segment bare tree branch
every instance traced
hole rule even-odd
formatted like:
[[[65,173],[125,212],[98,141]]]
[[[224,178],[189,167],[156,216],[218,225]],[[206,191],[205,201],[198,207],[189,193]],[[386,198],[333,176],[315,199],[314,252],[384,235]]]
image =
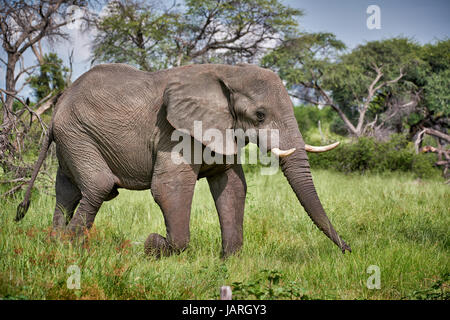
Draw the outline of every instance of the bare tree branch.
[[[430,128],[424,128],[425,133],[439,138],[444,140],[450,143],[450,135],[444,133],[434,129]]]
[[[15,1],[5,0],[0,0],[0,41],[7,58],[0,61],[6,66],[5,79],[5,87],[1,90],[6,96],[1,95],[3,114],[0,135],[0,165],[6,170],[9,166],[16,153],[14,139],[18,139],[18,135],[12,136],[12,132],[18,133],[18,125],[23,124],[22,120],[13,111],[14,100],[19,101],[31,115],[36,117],[45,130],[45,126],[38,115],[25,103],[16,94],[29,84],[28,79],[17,89],[17,84],[25,73],[29,75],[39,65],[34,65],[26,67],[24,63],[23,55],[28,49],[32,50],[41,66],[43,60],[42,39],[67,39],[68,35],[60,28],[69,23],[71,19],[65,19],[69,13],[66,9],[71,5],[87,5],[87,0],[40,0],[36,1],[20,0]],[[19,63],[19,71],[16,71],[17,63]],[[20,142],[16,146],[20,149]],[[9,161],[8,165],[5,161]]]
[[[39,121],[44,132],[48,131],[47,130],[47,127],[45,123],[42,120],[40,116],[35,111],[30,108],[26,102],[25,102],[19,97],[13,93],[6,91],[0,88],[0,92],[1,91],[10,96],[11,96],[22,104],[32,116],[34,115]]]
[[[6,192],[0,195],[0,198],[5,198],[11,196],[23,187],[23,186],[29,182],[29,180],[27,181],[23,181],[19,184],[15,186]]]

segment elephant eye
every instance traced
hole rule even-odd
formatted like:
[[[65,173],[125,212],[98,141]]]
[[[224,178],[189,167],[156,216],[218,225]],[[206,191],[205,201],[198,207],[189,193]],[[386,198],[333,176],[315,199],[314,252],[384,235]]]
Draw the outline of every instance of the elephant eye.
[[[265,118],[265,116],[264,112],[260,111],[257,111],[256,114],[257,119],[259,122],[263,122]]]

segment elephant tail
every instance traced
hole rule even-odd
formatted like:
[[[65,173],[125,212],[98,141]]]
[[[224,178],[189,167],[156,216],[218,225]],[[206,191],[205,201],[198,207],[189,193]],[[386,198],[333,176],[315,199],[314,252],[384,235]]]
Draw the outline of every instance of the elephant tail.
[[[37,162],[35,164],[31,179],[30,178],[24,200],[18,205],[15,220],[16,222],[21,220],[25,215],[29,207],[32,188],[41,167],[43,162],[46,158],[47,152],[53,140],[52,123],[51,123],[48,130],[43,142]]]

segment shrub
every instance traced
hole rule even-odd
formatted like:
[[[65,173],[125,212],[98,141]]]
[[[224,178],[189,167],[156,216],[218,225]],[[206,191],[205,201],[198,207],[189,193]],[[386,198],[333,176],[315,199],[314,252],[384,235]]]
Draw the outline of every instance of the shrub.
[[[312,168],[334,169],[343,172],[356,172],[363,173],[368,171],[379,173],[387,171],[401,171],[406,172],[411,171],[419,178],[429,178],[434,177],[440,172],[432,165],[436,160],[434,154],[415,154],[414,147],[403,135],[396,134],[391,136],[390,140],[386,142],[379,142],[372,138],[362,137],[352,143],[344,144],[333,150],[326,153],[314,154],[309,154],[310,164]]]
[[[330,131],[336,134],[340,135],[345,136],[348,134],[348,130],[344,122],[340,117],[336,116],[332,121],[330,125]]]
[[[438,176],[439,173],[433,165],[433,163],[435,160],[435,155],[433,154],[418,154],[420,155],[415,155],[415,156],[412,162],[412,170],[414,173],[418,178],[429,178],[434,176]]]

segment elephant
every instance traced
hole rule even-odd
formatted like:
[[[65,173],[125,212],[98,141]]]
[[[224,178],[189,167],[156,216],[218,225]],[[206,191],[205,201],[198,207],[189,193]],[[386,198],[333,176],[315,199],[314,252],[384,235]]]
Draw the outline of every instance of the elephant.
[[[254,129],[258,134],[262,130],[279,130],[278,146],[269,139],[264,147],[278,157],[281,169],[301,204],[316,226],[344,252],[352,250],[338,235],[325,213],[314,186],[306,151],[318,152],[330,149],[335,146],[315,147],[305,144],[294,116],[293,104],[279,76],[274,71],[250,64],[225,65],[221,64],[195,64],[152,72],[144,72],[126,64],[110,64],[96,65],[81,76],[59,96],[55,105],[51,121],[23,201],[17,208],[16,222],[23,218],[30,204],[31,189],[51,143],[55,142],[59,166],[56,175],[56,203],[53,219],[53,228],[72,234],[80,235],[90,228],[102,203],[117,197],[120,188],[135,190],[150,189],[153,197],[163,213],[166,229],[166,237],[155,233],[150,234],[144,244],[146,254],[159,257],[181,252],[187,248],[190,238],[189,222],[194,188],[198,179],[206,178],[218,212],[222,241],[222,256],[227,257],[239,251],[243,244],[243,219],[247,187],[241,163],[173,163],[170,153],[178,142],[170,138],[175,130],[185,130],[192,140],[220,155],[236,157],[237,146],[226,148],[218,142],[209,144],[194,135],[193,121],[201,121],[204,128],[220,131]]]

